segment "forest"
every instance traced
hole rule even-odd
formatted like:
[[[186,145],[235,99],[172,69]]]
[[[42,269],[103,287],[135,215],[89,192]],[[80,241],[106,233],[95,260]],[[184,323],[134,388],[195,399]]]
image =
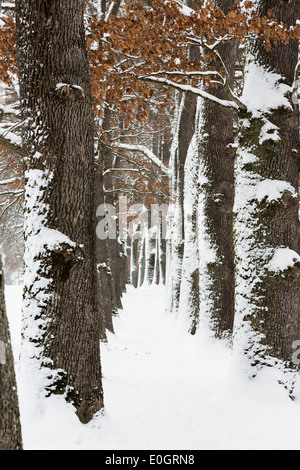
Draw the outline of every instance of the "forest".
[[[300,284],[299,159],[300,0],[0,0],[0,450],[75,449],[119,450],[158,449],[300,449]]]

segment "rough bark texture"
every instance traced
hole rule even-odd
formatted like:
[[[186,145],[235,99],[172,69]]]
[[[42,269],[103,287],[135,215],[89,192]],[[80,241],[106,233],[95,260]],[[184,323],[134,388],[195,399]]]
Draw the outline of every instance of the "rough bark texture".
[[[265,343],[270,346],[273,355],[289,363],[293,352],[292,343],[300,338],[300,321],[299,317],[300,305],[300,263],[289,269],[284,276],[267,276],[265,288],[265,305],[272,314],[272,320],[269,314],[264,321]],[[300,146],[299,141],[299,106],[293,102],[290,95],[291,109],[282,108],[276,109],[272,117],[272,121],[280,130],[280,141],[275,145],[271,142],[263,149],[264,153],[261,163],[260,174],[264,177],[289,182],[297,195],[298,191],[299,157]],[[297,197],[291,195],[287,192],[278,203],[264,209],[266,227],[266,242],[272,246],[285,246],[300,254],[300,236],[298,212],[299,204]],[[280,74],[287,85],[292,87],[298,58],[298,41],[294,40],[287,46],[282,45],[274,46],[272,50],[268,53],[259,42],[257,50],[258,58],[263,65]],[[288,1],[262,0],[260,7],[260,13],[265,15],[269,9],[273,9],[277,19],[288,25],[294,24],[296,19],[300,18],[300,1],[286,2]]]
[[[22,450],[22,440],[20,419],[16,379],[15,375],[13,351],[12,350],[11,341],[5,303],[4,289],[5,285],[1,257],[0,255],[0,450]]]
[[[96,241],[103,256],[101,257],[102,261],[99,260],[100,263],[105,262],[109,269],[110,277],[105,280],[103,293],[105,309],[105,314],[108,321],[108,326],[111,321],[109,317],[117,313],[118,309],[122,307],[120,293],[118,285],[119,279],[118,268],[118,246],[116,233],[112,234],[108,234],[108,238]],[[97,197],[101,204],[115,206],[115,197],[113,192],[104,194],[103,183],[111,192],[113,189],[113,180],[110,172],[107,173],[104,182],[103,172],[109,170],[113,167],[114,158],[110,147],[100,142],[100,164],[96,173],[96,186],[99,193]],[[111,116],[110,106],[105,106],[104,115],[102,125],[103,132],[110,130]],[[110,302],[110,306],[111,312],[108,311]],[[109,139],[109,133],[107,138]]]
[[[251,229],[252,233],[239,239],[246,248],[239,256],[241,266],[241,257],[248,257],[250,269],[240,271],[242,281],[251,288],[247,311],[243,315],[243,324],[248,324],[252,331],[251,337],[255,338],[244,347],[246,356],[250,358],[251,364],[257,367],[279,360],[288,367],[296,368],[292,362],[293,344],[300,336],[300,322],[299,318],[300,300],[300,291],[299,287],[300,275],[299,251],[298,186],[299,158],[299,110],[290,93],[285,95],[289,102],[289,106],[281,106],[255,118],[249,114],[240,115],[241,131],[240,148],[253,153],[252,162],[240,165],[243,175],[253,182],[274,181],[273,185],[282,183],[284,188],[277,197],[261,197],[248,201],[248,212],[247,221],[237,218],[237,229],[247,226],[247,230]],[[292,86],[298,57],[298,41],[292,41],[287,45],[278,44],[268,53],[261,42],[257,42],[253,48],[256,62],[266,70],[278,73],[282,76],[278,86],[283,83]],[[264,0],[259,3],[260,14],[266,14],[268,9],[273,8],[276,18],[291,26],[300,15],[300,2],[293,2],[269,0]],[[286,268],[275,270],[269,268],[269,262],[273,260],[277,250],[284,248],[294,251],[296,261]],[[267,125],[276,126],[262,139],[262,128]]]
[[[28,156],[26,163],[26,183],[27,197],[25,205],[26,218],[27,274],[32,272],[30,256],[39,265],[35,278],[26,280],[24,310],[28,321],[40,322],[39,335],[30,339],[36,345],[37,356],[42,365],[54,371],[48,374],[48,393],[65,394],[67,400],[73,403],[82,422],[87,423],[96,411],[103,407],[99,342],[99,313],[96,264],[95,229],[94,146],[94,119],[91,100],[89,68],[85,39],[85,30],[83,20],[83,0],[68,2],[64,0],[16,0],[19,77],[23,114],[28,123],[24,135],[24,143]],[[50,247],[47,236],[40,252],[32,251],[35,239],[39,239],[45,230],[53,234],[61,233],[68,240]],[[41,175],[42,185],[35,179],[36,175]],[[35,190],[35,206],[32,208],[32,198]],[[37,220],[32,220],[33,212]]]
[[[109,270],[109,278],[102,273],[103,291],[104,308],[107,327],[112,332],[112,315],[117,314],[118,308],[122,308],[122,303],[121,299],[122,295],[121,280],[120,271],[122,268],[120,253],[120,248],[118,245],[117,237],[98,241],[99,249],[99,253],[102,252],[102,262],[105,262]],[[103,199],[103,203],[108,204],[115,205],[115,197],[114,193],[110,193],[104,194],[103,191],[103,171],[110,170],[113,166],[114,157],[109,146],[102,144],[100,146],[100,166],[96,176],[96,182],[98,190],[102,192]],[[104,114],[102,124],[102,130],[109,131],[111,125],[111,114],[110,103],[104,108]],[[108,16],[117,16],[120,8],[121,0],[116,0]],[[103,20],[108,14],[108,6],[106,1],[101,1],[101,13]],[[105,186],[113,191],[113,181],[109,172],[105,180]],[[106,138],[109,140],[110,133],[108,132]],[[106,251],[106,260],[103,259]],[[102,170],[102,174],[98,173]],[[101,194],[98,196],[101,198]]]
[[[199,146],[199,152],[204,168],[204,172],[207,182],[202,188],[205,194],[204,212],[207,234],[216,256],[215,261],[208,264],[206,269],[209,279],[210,313],[212,328],[217,336],[221,337],[224,333],[232,333],[234,318],[234,252],[232,232],[233,228],[234,180],[234,172],[235,152],[232,146],[234,141],[234,131],[233,127],[234,115],[232,110],[221,107],[217,104],[208,100],[203,104],[202,117],[202,140]],[[227,68],[230,77],[233,82],[237,49],[235,44],[228,44],[219,46],[219,52]],[[215,3],[226,13],[234,2],[230,0],[220,0]],[[207,91],[221,99],[227,99],[226,92],[221,89],[211,88]],[[219,69],[219,64],[215,63],[216,68]]]

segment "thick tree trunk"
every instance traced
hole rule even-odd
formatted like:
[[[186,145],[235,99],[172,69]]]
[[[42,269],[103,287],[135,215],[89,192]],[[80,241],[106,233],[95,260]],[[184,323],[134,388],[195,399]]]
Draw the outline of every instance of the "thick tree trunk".
[[[255,115],[248,113],[240,114],[240,146],[238,158],[235,234],[237,269],[237,308],[235,334],[237,350],[242,350],[247,360],[246,364],[251,365],[249,374],[254,375],[264,365],[278,364],[284,367],[297,368],[292,359],[294,341],[299,340],[300,334],[300,294],[299,283],[300,275],[298,199],[299,145],[299,115],[298,104],[292,97],[292,89],[296,65],[298,60],[298,41],[292,41],[286,46],[281,44],[274,46],[271,52],[266,51],[261,42],[257,42],[252,48],[247,69],[244,95],[247,99],[247,90],[257,90]],[[263,0],[258,3],[260,13],[264,14],[272,7],[278,19],[291,26],[300,15],[300,2],[280,2],[273,0]],[[265,85],[268,89],[269,95],[261,92]]]
[[[102,322],[101,335],[102,339],[106,340],[106,329],[113,332],[112,312],[111,277],[111,273],[109,257],[108,255],[109,243],[107,239],[103,237],[97,237],[96,244],[97,264],[99,287],[99,295],[102,302],[103,311],[101,316]],[[104,211],[105,203],[103,181],[102,173],[103,174],[102,162],[98,162],[95,173],[96,187],[96,200],[97,208],[102,207]]]
[[[199,277],[200,271],[199,246],[199,236],[201,232],[198,222],[199,186],[199,154],[198,150],[199,140],[199,132],[200,102],[198,101],[195,123],[195,133],[192,139],[189,147],[185,166],[184,185],[184,226],[185,230],[184,237],[184,253],[183,257],[179,312],[181,318],[188,321],[188,329],[191,334],[195,334],[199,323],[200,301],[200,281]]]
[[[73,403],[82,422],[87,423],[96,411],[103,407],[99,342],[100,319],[98,300],[95,235],[94,138],[94,119],[91,100],[89,68],[85,39],[85,30],[83,20],[84,0],[74,0],[70,3],[63,0],[17,0],[17,36],[20,91],[25,122],[24,145],[28,155],[26,162],[25,229],[26,244],[25,259],[26,264],[24,305],[25,327],[25,340],[35,346],[28,354],[35,357],[47,383],[46,388],[48,394],[64,394],[67,400]]]
[[[118,285],[119,277],[117,266],[118,250],[117,233],[108,233],[107,239],[98,239],[97,242],[99,249],[106,257],[106,261],[99,259],[99,263],[105,262],[109,269],[110,274],[110,278],[105,280],[105,289],[103,292],[103,297],[109,297],[110,301],[107,299],[103,301],[108,308],[109,301],[111,305],[111,313],[106,310],[106,316],[108,320],[108,324],[110,323],[109,316],[117,313],[118,309],[122,307]],[[100,164],[96,176],[97,192],[98,190],[100,194],[96,197],[103,202],[103,207],[108,206],[115,207],[115,199],[113,193],[104,194],[104,190],[103,185],[111,191],[113,188],[113,182],[110,171],[107,173],[104,182],[103,172],[109,170],[113,167],[113,157],[110,147],[101,142],[100,147]],[[102,124],[103,131],[110,131],[111,115],[110,107],[106,106],[104,110],[104,116]]]
[[[185,234],[184,219],[184,195],[185,165],[189,147],[194,133],[195,125],[196,99],[194,95],[188,94],[179,97],[180,104],[178,104],[178,120],[176,128],[174,132],[171,153],[171,165],[172,169],[171,186],[172,209],[170,228],[170,261],[168,287],[169,291],[170,303],[168,310],[174,313],[178,313],[180,305],[180,300],[182,276],[182,266],[184,255]]]
[[[0,258],[0,450],[22,450],[22,440],[20,419],[16,379],[15,374],[14,360],[12,348],[8,321],[6,313],[5,298],[4,287],[5,289],[4,275],[2,267],[1,255]]]
[[[110,282],[111,280],[111,300],[112,314],[117,314],[119,308],[122,308],[122,303],[121,299],[122,295],[120,269],[121,269],[120,254],[120,248],[118,244],[118,237],[112,237],[107,240],[108,254],[108,263],[110,267],[111,275]],[[114,157],[110,148],[106,146],[102,146],[101,157],[104,171],[109,170],[114,167]],[[102,2],[101,6],[103,18],[108,14],[108,10],[111,8],[109,16],[118,16],[121,0],[117,0],[109,5],[108,5],[106,1]],[[102,125],[103,131],[109,131],[111,123],[111,116],[110,103],[104,108],[104,116]],[[113,192],[105,195],[105,203],[110,204],[114,206],[116,201],[115,195]],[[113,190],[113,180],[109,172],[104,185],[111,190]],[[108,132],[107,136],[108,140],[110,135]]]
[[[202,207],[201,211],[205,221],[205,227],[201,227],[206,241],[203,249],[207,251],[207,242],[213,255],[206,259],[207,255],[200,246],[201,273],[200,280],[200,287],[202,298],[200,316],[206,318],[215,334],[218,338],[232,333],[234,318],[234,252],[232,231],[233,231],[234,179],[234,172],[235,152],[233,147],[234,139],[234,131],[233,127],[234,115],[232,110],[221,107],[217,104],[208,100],[203,103],[200,122],[200,140],[198,149],[201,168],[200,190]],[[235,44],[221,45],[218,51],[222,57],[232,81],[234,76],[237,49]],[[230,0],[217,0],[217,4],[226,13],[234,2]],[[223,89],[209,88],[209,92],[221,99],[226,99],[226,94]],[[219,64],[215,63],[216,68],[219,69]]]
[[[116,225],[116,233],[110,234],[106,241],[107,251],[107,260],[111,273],[111,294],[112,314],[117,314],[119,308],[122,308],[120,282],[120,272],[118,234],[118,230]],[[115,208],[116,198],[113,192],[114,186],[113,179],[111,176],[112,173],[108,172],[105,178],[105,188],[109,189],[111,192],[104,195],[105,204]],[[101,159],[103,166],[103,171],[107,171],[114,167],[114,157],[112,154],[111,149],[107,146],[103,145],[101,151]],[[109,107],[106,107],[104,114],[104,118],[102,126],[105,131],[109,130],[111,120]],[[108,292],[104,294],[108,296]]]

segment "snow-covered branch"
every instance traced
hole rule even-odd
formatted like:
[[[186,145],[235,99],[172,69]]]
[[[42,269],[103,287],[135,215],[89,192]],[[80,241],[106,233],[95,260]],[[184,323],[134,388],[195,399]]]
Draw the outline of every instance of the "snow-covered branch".
[[[228,95],[233,102],[237,105],[240,110],[246,111],[247,109],[246,105],[237,97],[233,91],[230,86],[230,78],[229,73],[225,64],[220,54],[215,47],[216,46],[210,46],[204,43],[203,42],[203,47],[207,49],[210,53],[212,53],[214,57],[221,67],[224,74],[224,80],[223,78],[224,88],[225,90]]]
[[[153,163],[157,166],[166,174],[168,174],[168,169],[157,156],[146,147],[142,145],[129,144],[123,143],[114,143],[113,146],[114,147],[121,150],[125,150],[129,151],[142,153],[144,155]]]
[[[15,182],[17,178],[15,177],[10,178],[5,180],[0,181],[0,185],[5,185],[10,184]]]
[[[191,77],[207,77],[214,76],[218,77],[223,80],[223,79],[222,75],[218,72],[214,70],[210,71],[209,70],[205,71],[198,71],[200,70],[194,71],[188,71],[184,72],[180,71],[172,71],[163,70],[151,73],[152,77],[160,75],[172,76]]]
[[[152,75],[150,76],[141,76],[137,78],[147,81],[159,83],[163,85],[172,87],[178,90],[186,93],[188,92],[200,97],[207,99],[216,103],[224,107],[230,108],[236,110],[246,110],[246,106],[242,103],[235,97],[233,95],[231,100],[220,99],[202,89],[188,85],[180,84],[168,79],[157,77]]]

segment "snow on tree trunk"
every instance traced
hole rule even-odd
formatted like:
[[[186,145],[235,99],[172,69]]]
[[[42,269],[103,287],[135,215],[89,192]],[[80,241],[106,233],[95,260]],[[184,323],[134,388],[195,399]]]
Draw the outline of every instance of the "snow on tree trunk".
[[[101,304],[103,310],[102,315],[102,319],[101,338],[105,340],[106,338],[106,329],[113,332],[112,312],[111,281],[111,272],[108,251],[109,248],[107,239],[102,232],[96,239],[97,270],[98,272],[99,296]],[[97,162],[95,173],[96,189],[96,202],[97,208],[100,208],[100,215],[104,214],[105,203],[103,181],[102,173],[103,171],[101,162]]]
[[[159,237],[158,241],[159,245],[158,247],[159,253],[158,259],[159,265],[159,277],[160,283],[165,284],[166,284],[166,238],[167,234],[166,229],[167,222],[166,217],[167,213],[164,216],[160,215],[159,220]]]
[[[185,230],[184,237],[184,250],[182,266],[182,272],[180,296],[179,315],[181,319],[186,325],[191,334],[195,334],[199,321],[200,299],[200,287],[199,270],[200,262],[199,257],[198,234],[198,209],[199,187],[198,181],[199,175],[198,144],[198,133],[200,112],[200,101],[198,101],[195,123],[195,132],[189,147],[185,166],[184,183],[184,226]]]
[[[8,321],[6,311],[4,287],[5,287],[1,256],[0,257],[0,450],[22,450],[22,440],[20,419],[17,388],[13,353],[12,348]]]
[[[300,296],[299,281],[300,275],[298,199],[299,145],[299,113],[297,101],[293,97],[293,90],[295,69],[298,59],[298,41],[292,41],[286,46],[279,44],[268,53],[259,41],[251,47],[246,67],[243,100],[248,108],[248,113],[240,113],[239,124],[239,146],[236,173],[237,182],[234,225],[236,261],[236,318],[234,331],[235,351],[245,359],[244,364],[250,376],[254,375],[265,365],[277,365],[281,368],[297,369],[292,360],[294,342],[300,339],[300,321],[299,314]],[[268,8],[274,8],[277,18],[291,25],[300,14],[300,2],[280,2],[263,0],[258,3],[260,12],[264,14]],[[287,387],[292,391],[292,381]]]
[[[147,285],[151,285],[155,278],[155,270],[156,248],[156,232],[155,228],[148,228],[145,238],[146,256],[146,275],[145,282]]]
[[[140,288],[144,284],[146,276],[146,246],[145,227],[141,232],[141,238],[139,241],[139,246],[138,267],[138,285]]]
[[[138,272],[139,274],[138,265],[138,255],[139,239],[137,235],[132,237],[131,240],[131,254],[130,275],[131,283],[136,289],[138,286]]]
[[[163,212],[159,212],[157,219],[156,245],[155,250],[155,283],[159,285],[160,284],[165,284],[165,254],[166,232],[166,220],[167,210]]]
[[[167,310],[176,314],[178,313],[180,302],[180,293],[182,277],[182,264],[184,252],[184,235],[185,231],[184,224],[184,171],[188,150],[194,131],[196,104],[195,97],[189,94],[180,95],[177,96],[178,102],[171,150],[170,167],[172,172],[171,177],[171,205],[169,213],[169,225],[170,229],[169,234],[170,265],[168,268],[169,275],[168,284],[168,296],[169,300]]]
[[[200,277],[200,315],[217,337],[230,335],[233,329],[234,313],[234,252],[232,232],[233,226],[234,182],[234,161],[235,153],[234,146],[233,111],[206,99],[202,104],[201,108],[198,133],[199,173],[199,237]],[[219,46],[218,51],[226,67],[229,78],[233,82],[236,58],[236,43]],[[208,92],[220,99],[226,99],[226,92],[222,89],[209,87]],[[215,3],[226,12],[233,5],[233,0],[219,0]],[[219,70],[220,64],[215,63],[216,70]]]
[[[35,386],[44,389],[44,395],[61,394],[75,406],[79,419],[86,424],[103,405],[99,341],[100,319],[98,301],[95,237],[94,138],[94,119],[91,101],[89,69],[83,20],[83,0],[75,0],[69,5],[63,0],[41,1],[16,0],[19,79],[23,113],[26,124],[24,135],[24,146],[27,153],[25,179],[26,184],[25,203],[25,289],[23,310],[25,319],[24,332],[24,373],[30,381],[41,381]]]

